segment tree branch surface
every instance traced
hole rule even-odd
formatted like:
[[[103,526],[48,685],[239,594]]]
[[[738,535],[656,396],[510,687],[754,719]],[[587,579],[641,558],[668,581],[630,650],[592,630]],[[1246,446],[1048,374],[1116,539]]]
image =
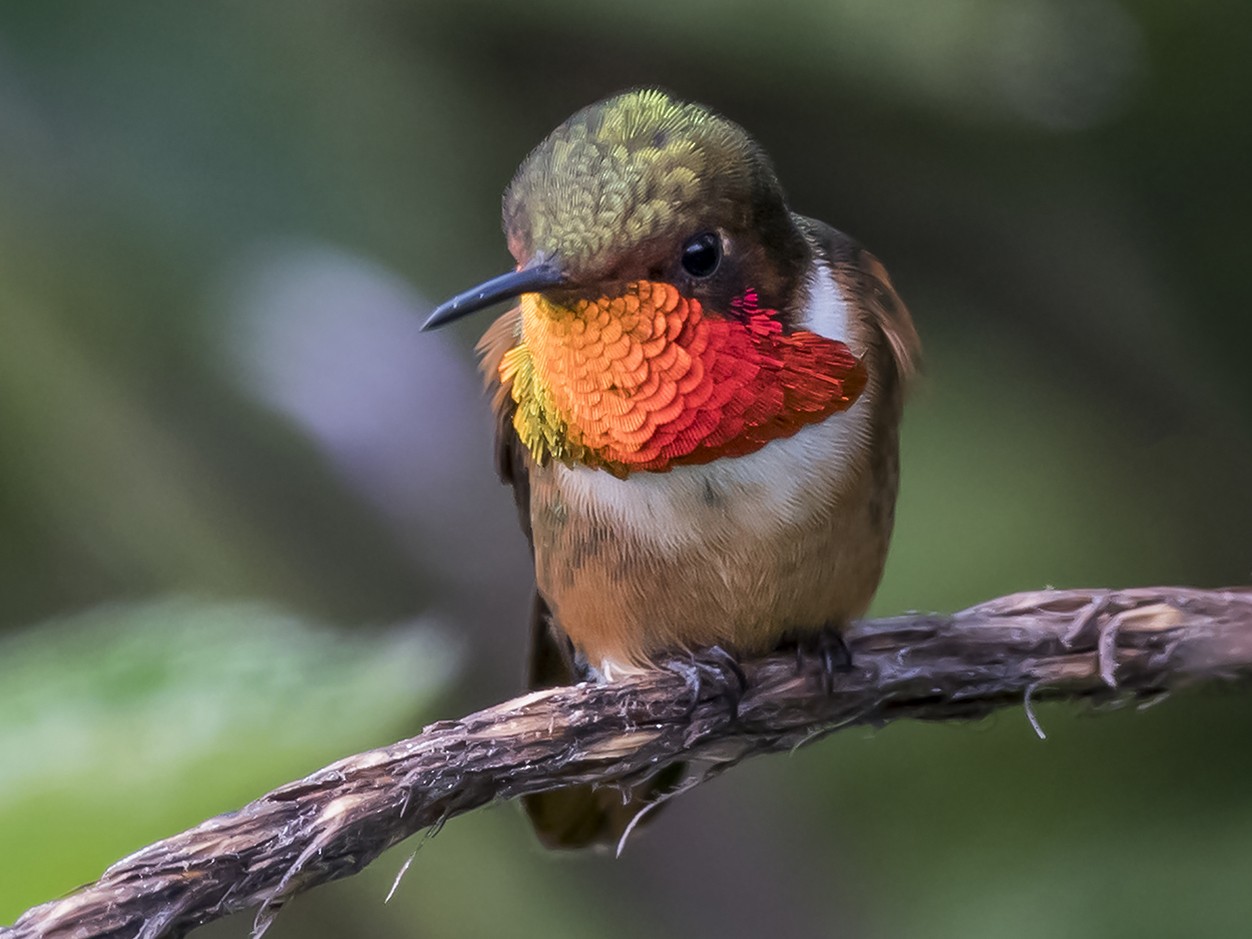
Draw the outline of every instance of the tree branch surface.
[[[879,725],[903,718],[942,720],[978,718],[1006,705],[1034,702],[1048,700],[1133,701],[1199,685],[1252,680],[1252,587],[1217,590],[1162,588],[1045,591],[1006,596],[951,615],[915,614],[858,623],[844,633],[853,666],[833,674],[823,668],[820,652],[782,652],[740,663],[743,672],[702,659],[698,685],[690,684],[690,665],[657,670],[611,684],[582,684],[528,694],[456,720],[432,724],[416,737],[343,759],[301,780],[280,787],[233,813],[217,816],[115,863],[94,883],[28,911],[0,934],[3,939],[176,936],[235,911],[257,909],[255,933],[262,934],[285,899],[314,886],[356,873],[390,847],[424,829],[438,829],[447,819],[493,802],[585,782],[626,787],[679,760],[694,765],[691,786],[756,754],[791,750],[848,725]]]

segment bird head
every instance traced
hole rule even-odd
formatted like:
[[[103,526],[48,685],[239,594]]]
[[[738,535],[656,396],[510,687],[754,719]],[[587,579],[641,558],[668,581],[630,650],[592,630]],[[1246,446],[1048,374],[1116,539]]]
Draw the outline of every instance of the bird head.
[[[600,466],[620,475],[746,453],[850,405],[865,385],[864,369],[842,343],[796,328],[806,295],[813,250],[790,212],[768,157],[741,127],[707,109],[651,89],[620,94],[576,113],[548,136],[522,163],[504,196],[503,225],[517,268],[448,301],[434,311],[424,328],[439,326],[502,300],[521,297],[517,343],[502,359],[499,376],[518,405],[513,423],[533,457]]]

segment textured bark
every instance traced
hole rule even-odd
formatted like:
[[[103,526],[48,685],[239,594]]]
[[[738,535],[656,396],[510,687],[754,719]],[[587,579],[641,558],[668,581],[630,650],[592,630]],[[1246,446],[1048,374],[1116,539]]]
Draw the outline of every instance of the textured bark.
[[[789,750],[845,726],[910,718],[930,720],[967,719],[1013,704],[1058,699],[1134,700],[1208,682],[1243,682],[1252,678],[1252,589],[1145,588],[1141,589],[1048,591],[1007,596],[952,615],[911,615],[858,623],[845,634],[854,665],[833,675],[822,668],[821,652],[787,652],[740,663],[743,673],[715,660],[681,663],[614,684],[565,687],[526,695],[457,720],[434,723],[415,738],[346,758],[302,780],[280,787],[233,813],[214,818],[117,862],[95,883],[25,913],[2,937],[153,937],[175,935],[235,911],[258,908],[256,933],[263,932],[284,899],[310,887],[357,872],[387,848],[422,830],[485,804],[583,781],[625,786],[681,759],[695,766],[688,786],[758,753]]]

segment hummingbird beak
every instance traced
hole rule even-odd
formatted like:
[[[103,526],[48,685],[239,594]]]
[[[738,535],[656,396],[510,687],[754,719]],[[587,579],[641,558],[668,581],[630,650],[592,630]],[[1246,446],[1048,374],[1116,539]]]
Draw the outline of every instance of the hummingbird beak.
[[[566,280],[564,273],[551,262],[542,261],[496,277],[454,297],[437,307],[421,327],[422,331],[434,329],[499,302],[517,297],[522,294],[538,292],[564,284]]]

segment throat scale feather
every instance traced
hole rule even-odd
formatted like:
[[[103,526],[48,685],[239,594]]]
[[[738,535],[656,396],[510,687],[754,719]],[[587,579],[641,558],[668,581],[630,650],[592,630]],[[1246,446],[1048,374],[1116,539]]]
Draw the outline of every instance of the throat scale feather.
[[[771,310],[759,308],[752,290],[735,300],[728,316],[710,315],[696,299],[683,297],[671,283],[635,280],[610,296],[560,305],[540,294],[524,294],[521,300],[521,340],[500,361],[499,376],[517,404],[513,420],[519,437],[537,463],[585,464],[623,477],[634,471],[662,472],[678,465],[707,463],[724,456],[742,456],[851,406],[866,386],[866,368],[843,343],[802,329],[786,332]]]

